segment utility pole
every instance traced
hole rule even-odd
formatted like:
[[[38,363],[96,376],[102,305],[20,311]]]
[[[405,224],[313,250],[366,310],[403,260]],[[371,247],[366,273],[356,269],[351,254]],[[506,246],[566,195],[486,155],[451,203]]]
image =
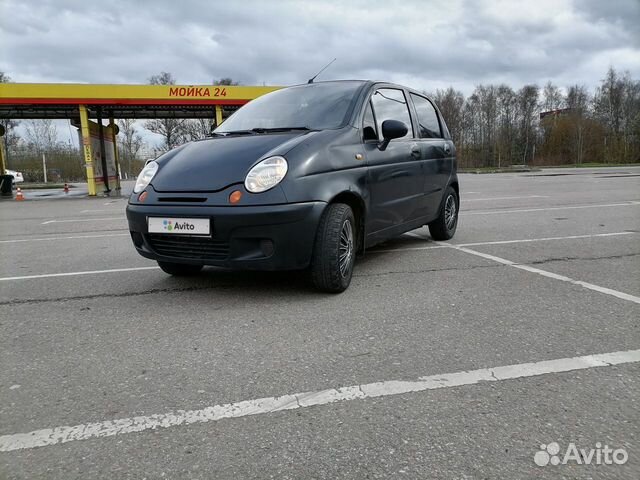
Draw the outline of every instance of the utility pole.
[[[46,155],[43,151],[42,156],[43,172],[44,178],[44,182],[46,185],[47,181],[47,174],[46,159]]]

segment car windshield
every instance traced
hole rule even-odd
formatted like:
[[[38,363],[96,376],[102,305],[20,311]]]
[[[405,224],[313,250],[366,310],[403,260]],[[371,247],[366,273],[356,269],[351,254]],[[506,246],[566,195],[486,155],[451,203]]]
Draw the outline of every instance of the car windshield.
[[[343,125],[354,96],[362,83],[357,82],[328,82],[292,87],[272,92],[256,99],[241,108],[216,129],[215,133],[220,134],[241,131],[299,128],[315,130],[334,129]]]

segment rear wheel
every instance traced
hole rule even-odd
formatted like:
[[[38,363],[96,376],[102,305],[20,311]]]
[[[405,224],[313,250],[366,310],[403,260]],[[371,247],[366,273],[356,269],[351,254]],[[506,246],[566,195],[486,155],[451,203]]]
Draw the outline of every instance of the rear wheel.
[[[203,266],[201,265],[181,264],[168,262],[164,262],[158,261],[159,267],[166,273],[175,276],[192,276],[198,274],[202,270]]]
[[[455,191],[452,187],[448,187],[445,192],[444,201],[442,204],[439,217],[434,221],[428,225],[431,236],[435,240],[448,240],[453,237],[457,228],[459,205],[459,200]]]
[[[346,204],[336,203],[328,206],[321,218],[316,236],[310,270],[313,283],[319,289],[324,291],[338,293],[343,291],[349,286],[352,276],[356,252],[356,238],[355,220],[352,209]]]

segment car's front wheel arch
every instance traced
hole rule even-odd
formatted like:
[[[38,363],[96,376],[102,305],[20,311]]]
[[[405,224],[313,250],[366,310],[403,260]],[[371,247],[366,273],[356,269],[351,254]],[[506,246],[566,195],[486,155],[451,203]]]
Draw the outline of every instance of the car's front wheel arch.
[[[309,271],[312,282],[319,289],[327,292],[338,293],[344,291],[350,284],[354,267],[356,252],[357,227],[353,211],[347,203],[335,202],[327,205],[321,216],[316,235]]]
[[[326,208],[328,208],[330,204],[341,203],[346,204],[351,208],[356,224],[356,249],[357,253],[362,253],[364,246],[365,220],[366,220],[366,208],[365,203],[361,196],[351,191],[345,191],[338,194],[331,199]]]

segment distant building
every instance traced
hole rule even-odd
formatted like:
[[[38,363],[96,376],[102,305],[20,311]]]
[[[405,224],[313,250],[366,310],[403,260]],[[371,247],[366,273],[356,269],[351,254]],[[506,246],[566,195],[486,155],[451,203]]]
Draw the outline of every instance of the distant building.
[[[565,108],[563,109],[557,109],[544,112],[541,112],[539,116],[540,120],[544,119],[546,117],[551,116],[555,117],[563,115],[567,115],[571,113],[573,109],[571,108]]]

